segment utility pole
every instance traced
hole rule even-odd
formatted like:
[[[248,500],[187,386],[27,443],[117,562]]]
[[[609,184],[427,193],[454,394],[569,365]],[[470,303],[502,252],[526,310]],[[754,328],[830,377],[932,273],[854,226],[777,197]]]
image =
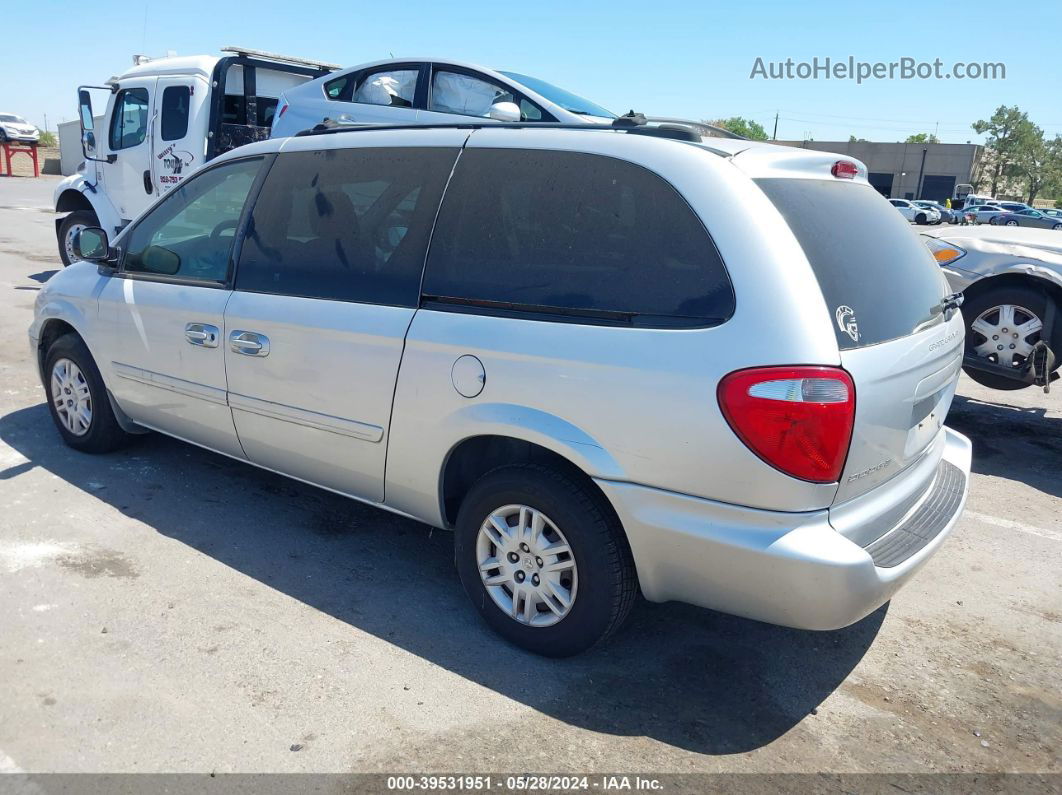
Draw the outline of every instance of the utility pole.
[[[777,140],[777,131],[779,118],[779,114],[776,110],[776,115],[775,115],[773,132],[772,136],[772,140]]]
[[[922,199],[922,184],[924,173],[925,163],[927,152],[927,147],[922,147],[922,155],[918,181],[916,188],[916,199]]]

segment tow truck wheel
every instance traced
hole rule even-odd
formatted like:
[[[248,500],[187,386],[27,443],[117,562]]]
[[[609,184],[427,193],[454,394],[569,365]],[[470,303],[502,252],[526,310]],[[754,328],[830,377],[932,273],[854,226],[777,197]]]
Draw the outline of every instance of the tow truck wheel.
[[[73,245],[76,235],[83,229],[89,227],[99,227],[99,222],[94,212],[86,210],[78,210],[67,215],[61,222],[58,235],[59,251],[64,267],[69,265],[78,259]]]
[[[1012,286],[977,294],[966,300],[961,309],[966,327],[965,352],[1001,365],[1013,367],[1016,372],[1023,370],[1032,348],[1041,338],[1049,297],[1038,289],[1021,286]],[[1024,388],[1030,384],[998,374],[966,368],[966,373],[975,381],[990,388],[1010,391]],[[1046,340],[1055,352],[1062,350],[1062,324],[1056,319],[1053,339]]]

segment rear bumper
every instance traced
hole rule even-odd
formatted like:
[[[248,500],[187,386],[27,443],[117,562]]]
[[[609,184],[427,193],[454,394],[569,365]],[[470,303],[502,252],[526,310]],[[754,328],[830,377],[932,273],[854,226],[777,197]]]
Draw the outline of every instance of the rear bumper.
[[[917,503],[909,507],[892,527],[867,528],[857,536],[875,539],[863,546],[832,528],[827,510],[807,513],[784,513],[750,509],[626,483],[597,481],[618,512],[630,542],[643,593],[651,602],[675,600],[780,625],[817,630],[837,629],[854,623],[882,605],[935,553],[957,522],[967,497],[972,447],[967,437],[945,428],[944,449],[931,486]]]

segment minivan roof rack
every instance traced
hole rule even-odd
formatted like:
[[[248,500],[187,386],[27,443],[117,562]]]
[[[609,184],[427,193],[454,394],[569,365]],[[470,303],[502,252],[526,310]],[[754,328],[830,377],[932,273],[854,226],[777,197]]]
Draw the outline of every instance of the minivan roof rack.
[[[233,46],[221,47],[222,52],[232,53],[237,55],[261,58],[278,62],[312,67],[324,71],[333,71],[340,68],[340,65],[326,62],[275,53],[249,48]]]
[[[426,129],[552,129],[618,132],[692,142],[700,142],[702,136],[689,127],[669,124],[658,126],[622,126],[544,122],[508,122],[504,123],[474,122],[435,123],[427,124],[366,124],[360,125],[338,124],[329,118],[312,128],[300,131],[293,137],[300,137],[371,130]]]

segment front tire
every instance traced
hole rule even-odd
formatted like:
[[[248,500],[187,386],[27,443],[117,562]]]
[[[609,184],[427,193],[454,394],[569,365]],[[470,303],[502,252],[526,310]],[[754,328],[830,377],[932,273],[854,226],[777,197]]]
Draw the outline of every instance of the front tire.
[[[46,394],[50,412],[64,443],[77,450],[88,453],[107,453],[119,448],[128,442],[131,436],[121,429],[114,415],[101,375],[83,340],[75,334],[66,334],[55,340],[46,352],[44,369]]]
[[[964,303],[961,309],[966,327],[966,352],[999,364],[1012,366],[1016,371],[1022,369],[1032,348],[1040,339],[1049,297],[1042,291],[1027,286],[1011,286],[974,295]],[[975,381],[990,388],[1007,391],[1022,389],[1030,385],[1001,375],[966,368],[966,373]],[[1053,339],[1047,340],[1048,345],[1056,352],[1062,349],[1062,326],[1056,321]]]
[[[473,485],[460,507],[455,534],[455,557],[463,588],[486,622],[507,640],[527,650],[550,657],[563,657],[578,654],[610,636],[628,615],[637,591],[637,580],[631,555],[622,527],[606,500],[585,481],[568,473],[535,464],[513,464],[490,471]]]
[[[79,210],[70,213],[60,222],[58,237],[59,253],[64,266],[68,266],[78,259],[73,246],[74,238],[79,231],[88,227],[99,227],[99,222],[95,213],[89,210]]]
[[[923,213],[918,213],[915,218],[915,223],[918,225],[925,225],[927,220],[927,216]]]

